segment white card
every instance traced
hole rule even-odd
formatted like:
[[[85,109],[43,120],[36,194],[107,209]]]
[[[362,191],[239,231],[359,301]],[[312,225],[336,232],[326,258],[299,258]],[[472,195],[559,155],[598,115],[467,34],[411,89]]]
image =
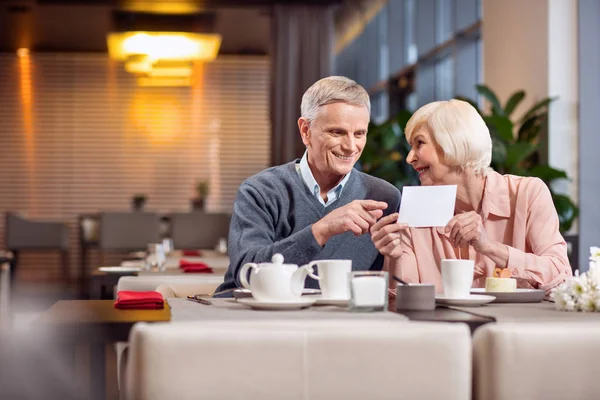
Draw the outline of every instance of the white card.
[[[454,215],[457,185],[438,185],[436,186],[407,186],[403,187],[401,202],[398,221],[406,223],[411,227],[444,227]]]

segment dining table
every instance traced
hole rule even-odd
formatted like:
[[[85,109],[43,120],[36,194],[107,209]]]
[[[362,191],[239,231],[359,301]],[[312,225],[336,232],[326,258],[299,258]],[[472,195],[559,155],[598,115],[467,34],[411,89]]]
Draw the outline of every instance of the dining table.
[[[183,270],[178,267],[181,259],[195,263],[203,263],[212,268],[212,274],[223,276],[226,272],[230,261],[228,255],[211,250],[201,250],[201,256],[184,256],[181,254],[177,254],[167,257],[164,270],[144,270],[141,266],[143,262],[142,260],[137,261],[139,267],[132,267],[136,262],[127,262],[120,266],[110,267],[97,267],[90,275],[90,284],[89,299],[95,300],[110,299],[114,298],[113,289],[117,284],[120,278],[124,276],[163,276],[184,275],[196,275],[192,273],[185,274]]]
[[[480,326],[492,323],[563,321],[579,321],[583,322],[596,321],[600,318],[600,313],[582,313],[557,311],[554,303],[546,301],[531,303],[489,304],[477,307],[449,306],[437,306],[434,310],[393,312],[393,305],[389,310],[376,312],[351,312],[347,307],[330,305],[308,307],[300,310],[283,310],[275,311],[255,310],[231,298],[206,298],[207,302],[200,303],[183,298],[167,298],[164,310],[124,310],[114,308],[114,300],[63,300],[58,302],[42,314],[38,321],[44,328],[51,327],[59,330],[61,339],[67,344],[67,349],[83,344],[90,346],[90,379],[91,385],[90,398],[103,398],[106,381],[105,371],[106,361],[105,346],[120,341],[127,341],[133,325],[139,322],[155,323],[164,322],[225,320],[246,321],[302,319],[331,321],[353,319],[381,320],[426,321],[442,323],[466,323],[473,333]]]

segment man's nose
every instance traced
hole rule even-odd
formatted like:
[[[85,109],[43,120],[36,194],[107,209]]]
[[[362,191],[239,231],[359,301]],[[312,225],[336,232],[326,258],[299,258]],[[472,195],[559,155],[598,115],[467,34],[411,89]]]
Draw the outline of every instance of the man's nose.
[[[354,135],[350,134],[348,134],[344,139],[342,142],[342,147],[343,149],[352,151],[354,149],[356,138],[355,140]]]

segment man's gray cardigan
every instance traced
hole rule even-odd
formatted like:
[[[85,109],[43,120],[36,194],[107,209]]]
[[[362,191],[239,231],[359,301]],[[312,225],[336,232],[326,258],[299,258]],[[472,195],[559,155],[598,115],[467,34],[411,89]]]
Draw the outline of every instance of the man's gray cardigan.
[[[398,189],[387,182],[359,171],[353,170],[338,199],[326,207],[313,195],[297,171],[296,166],[299,159],[283,165],[269,168],[247,179],[240,187],[237,193],[230,228],[228,245],[230,264],[223,284],[216,290],[219,291],[240,286],[238,273],[243,264],[250,262],[258,263],[271,261],[272,254],[281,253],[284,257],[284,263],[303,265],[313,260],[326,259],[352,259],[352,270],[382,270],[383,258],[374,246],[368,233],[357,237],[351,231],[333,237],[321,248],[311,232],[311,225],[332,211],[348,204],[354,200],[373,200],[386,202],[389,206],[384,212],[384,216],[398,211],[400,202],[400,193]],[[309,277],[306,282],[306,287],[318,288],[318,282]]]

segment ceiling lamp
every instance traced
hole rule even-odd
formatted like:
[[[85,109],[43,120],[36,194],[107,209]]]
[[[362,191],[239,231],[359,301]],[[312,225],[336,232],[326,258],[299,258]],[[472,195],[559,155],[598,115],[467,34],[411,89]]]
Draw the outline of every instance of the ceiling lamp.
[[[125,61],[132,56],[144,56],[153,63],[159,60],[167,60],[210,61],[216,59],[221,42],[221,36],[217,34],[203,34],[184,32],[123,32],[119,33],[110,33],[107,38],[109,55],[112,59]]]
[[[138,86],[145,87],[184,87],[191,86],[192,82],[191,78],[187,77],[146,77],[142,76],[137,79]]]
[[[125,62],[125,70],[130,73],[137,74],[145,74],[149,73],[152,69],[153,63],[148,56],[144,55],[132,55],[134,56],[129,56]]]
[[[167,62],[161,61],[156,63],[152,67],[152,69],[148,72],[147,76],[152,77],[191,77],[193,73],[193,64],[190,62]]]
[[[108,52],[111,59],[124,62],[125,70],[140,77],[153,78],[165,77],[170,78],[186,78],[190,80],[193,73],[193,62],[204,62],[214,60],[217,56],[222,40],[220,35],[213,33],[214,14],[172,15],[166,15],[143,13],[117,12],[113,14],[114,32],[109,33],[107,37]],[[148,81],[138,79],[139,83]],[[145,85],[156,86],[152,80],[152,84]]]

